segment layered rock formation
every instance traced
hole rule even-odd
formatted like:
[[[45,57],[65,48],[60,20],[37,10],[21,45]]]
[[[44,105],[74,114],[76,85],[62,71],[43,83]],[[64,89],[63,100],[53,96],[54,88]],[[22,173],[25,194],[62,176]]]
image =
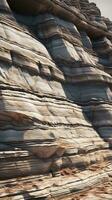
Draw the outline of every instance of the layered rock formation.
[[[112,196],[112,153],[111,149],[112,145],[112,79],[111,75],[112,53],[112,23],[107,19],[102,16],[95,4],[90,4],[88,0],[74,0],[70,1],[62,0],[1,0],[0,3],[0,108],[0,198],[6,200],[20,200],[24,199],[53,200],[73,200],[77,199],[88,200],[92,199],[99,200],[105,199],[109,200]]]

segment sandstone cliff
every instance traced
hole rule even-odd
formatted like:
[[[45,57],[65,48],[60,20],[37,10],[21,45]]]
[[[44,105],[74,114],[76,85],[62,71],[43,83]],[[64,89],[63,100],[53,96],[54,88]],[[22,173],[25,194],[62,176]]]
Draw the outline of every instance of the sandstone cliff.
[[[0,3],[0,196],[1,200],[21,200],[26,199],[51,200],[100,200],[104,199],[108,200],[112,200],[112,102],[112,24],[110,20],[102,16],[100,11],[94,3],[91,3],[87,0],[1,0]]]

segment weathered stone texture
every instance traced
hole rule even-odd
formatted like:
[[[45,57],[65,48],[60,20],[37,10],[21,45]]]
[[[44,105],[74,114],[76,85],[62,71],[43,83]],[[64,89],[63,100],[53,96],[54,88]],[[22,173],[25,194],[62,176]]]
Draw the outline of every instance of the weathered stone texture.
[[[107,19],[101,16],[100,10],[92,3],[87,0],[42,0],[1,0],[0,3],[0,196],[1,200],[21,200],[26,199],[51,200],[74,200],[78,199],[85,200],[100,200],[105,199],[110,200],[112,195],[112,90],[112,71],[111,67],[112,63],[112,23]]]

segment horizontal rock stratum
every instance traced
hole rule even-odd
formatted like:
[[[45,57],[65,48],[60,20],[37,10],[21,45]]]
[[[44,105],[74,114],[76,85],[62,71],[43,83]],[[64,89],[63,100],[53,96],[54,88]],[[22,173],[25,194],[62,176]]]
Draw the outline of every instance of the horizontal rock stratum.
[[[102,17],[99,8],[93,3],[91,3],[87,0],[1,0],[0,3],[0,200],[30,200],[34,199],[43,200],[112,200],[112,23],[109,19]]]

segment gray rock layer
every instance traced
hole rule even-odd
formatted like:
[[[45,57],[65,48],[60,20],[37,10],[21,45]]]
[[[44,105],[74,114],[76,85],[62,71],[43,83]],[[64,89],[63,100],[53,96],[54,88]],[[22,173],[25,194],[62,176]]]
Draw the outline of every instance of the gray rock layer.
[[[101,16],[101,13],[94,3],[91,3],[87,0],[42,0],[1,0],[0,3],[0,196],[1,200],[21,200],[25,199],[52,200],[100,200],[105,199],[110,200],[112,196],[112,104],[112,72],[111,68],[112,62],[112,23],[107,19]]]

